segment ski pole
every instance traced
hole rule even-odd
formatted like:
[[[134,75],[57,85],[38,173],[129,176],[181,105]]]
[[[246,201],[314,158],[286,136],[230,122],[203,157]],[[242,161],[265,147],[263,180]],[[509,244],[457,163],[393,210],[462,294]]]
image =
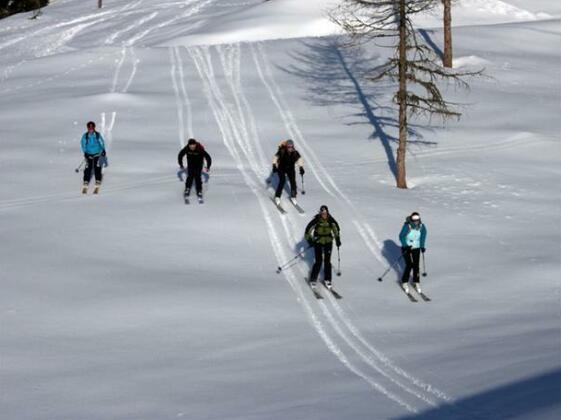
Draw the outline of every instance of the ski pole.
[[[83,159],[79,165],[79,166],[75,168],[75,172],[78,173],[79,173],[82,167],[85,163],[85,159]]]
[[[395,264],[403,258],[403,255],[400,255],[399,257],[395,259],[382,275],[378,279],[379,282],[380,280],[380,283],[387,274],[395,265]]]
[[[336,274],[337,276],[341,276],[340,261],[340,247],[337,247],[338,255],[338,269]]]
[[[304,176],[305,175],[301,174],[301,182],[302,186],[301,191],[302,195],[305,195],[306,193],[304,186]]]
[[[292,263],[299,258],[309,250],[309,249],[313,247],[310,245],[305,249],[292,258],[287,262],[278,267],[276,272],[277,272],[278,275],[284,268],[286,268]]]
[[[422,276],[425,277],[427,276],[426,270],[425,257],[424,253],[422,253],[423,270]]]

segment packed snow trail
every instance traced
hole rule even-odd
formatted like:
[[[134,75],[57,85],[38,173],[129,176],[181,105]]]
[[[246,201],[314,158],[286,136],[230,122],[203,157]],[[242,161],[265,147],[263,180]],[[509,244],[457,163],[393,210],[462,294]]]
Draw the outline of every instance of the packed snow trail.
[[[288,255],[280,244],[281,235],[277,230],[271,214],[271,208],[259,182],[260,172],[255,166],[255,162],[246,156],[246,160],[251,168],[253,164],[253,172],[258,181],[253,179],[245,168],[242,155],[245,145],[238,127],[239,121],[229,109],[215,78],[211,55],[208,48],[202,47],[189,49],[190,54],[202,79],[210,106],[223,135],[224,143],[230,152],[236,163],[239,170],[247,185],[257,198],[264,218],[269,228],[268,230],[270,241],[279,263],[288,259]],[[302,304],[312,324],[331,352],[352,372],[363,379],[379,392],[411,412],[418,411],[402,399],[389,391],[383,386],[371,375],[365,372],[356,366],[330,336],[311,305],[308,291],[289,269],[284,274],[292,288],[297,294],[298,299]]]
[[[262,158],[263,165],[259,165],[253,151],[261,143],[258,138],[256,130],[249,131],[248,126],[256,127],[251,108],[242,89],[240,69],[240,60],[241,50],[238,44],[233,46],[216,48],[235,106],[229,110],[226,100],[221,93],[215,78],[210,49],[198,49],[191,52],[201,76],[207,74],[209,90],[214,92],[213,98],[220,104],[223,111],[221,120],[228,121],[232,137],[238,142],[240,153],[245,154],[246,160],[258,180],[264,175],[261,167],[265,166],[266,161]],[[374,350],[372,346],[360,340],[356,327],[352,326],[349,320],[341,316],[338,321],[335,314],[342,315],[342,310],[339,306],[333,314],[323,302],[319,302],[322,312],[327,322],[339,338],[370,368],[387,379],[401,390],[414,396],[428,404],[434,406],[435,402],[421,393],[423,391],[443,399],[449,399],[444,394],[433,387],[413,377],[394,365],[378,351]],[[290,217],[278,216],[285,232],[285,237],[288,244],[299,242],[298,234],[302,231],[303,227],[296,224]],[[417,392],[392,375],[396,373],[421,389]],[[305,294],[307,287],[295,279],[288,269],[284,274],[292,276],[290,282],[296,281],[301,293]],[[350,335],[343,331],[339,323],[349,329],[352,334]],[[307,277],[307,273],[300,267],[301,278]],[[392,374],[386,371],[388,367]],[[274,236],[279,237],[278,231]],[[253,145],[247,143],[251,140]],[[367,355],[364,351],[372,353]],[[375,362],[372,356],[377,359]]]

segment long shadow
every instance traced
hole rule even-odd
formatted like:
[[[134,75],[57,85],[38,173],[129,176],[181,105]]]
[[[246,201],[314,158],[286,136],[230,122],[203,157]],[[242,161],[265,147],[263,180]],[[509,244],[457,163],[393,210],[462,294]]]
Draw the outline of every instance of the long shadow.
[[[396,418],[393,420],[438,420],[505,419],[523,418],[532,419],[550,419],[561,418],[561,369],[553,371],[491,389],[482,392],[448,404],[437,407],[421,413]]]
[[[295,244],[294,249],[295,254],[300,253],[307,249],[307,251],[301,256],[298,262],[305,262],[308,267],[308,275],[306,279],[308,278],[310,273],[314,262],[314,255],[313,248],[308,249],[310,247],[307,241],[303,237],[300,241]]]
[[[397,172],[393,146],[398,142],[398,138],[392,133],[398,133],[398,124],[395,107],[388,99],[388,105],[381,105],[380,98],[393,91],[388,85],[381,83],[363,83],[369,76],[372,70],[378,63],[379,57],[366,54],[361,47],[347,48],[341,47],[336,38],[326,38],[319,40],[301,42],[305,48],[291,54],[296,64],[280,69],[305,80],[308,87],[306,99],[315,105],[321,106],[344,105],[357,105],[361,107],[361,112],[349,115],[354,119],[347,125],[369,124],[374,128],[369,140],[379,140],[386,154],[389,169],[395,178]],[[434,144],[436,143],[422,141],[422,137],[413,124],[409,124],[408,133],[411,139],[408,143]]]
[[[431,37],[430,35],[434,33],[435,32],[431,30],[419,29],[418,31],[425,41],[433,50],[439,57],[442,60],[444,55],[443,52],[440,48],[434,41]]]
[[[388,274],[389,275],[391,271],[395,271],[397,276],[395,280],[399,285],[400,281],[399,275],[403,272],[405,266],[402,258],[401,257],[401,247],[398,243],[392,240],[388,239],[384,241],[383,246],[381,251],[382,255],[387,261],[387,267],[393,267]]]

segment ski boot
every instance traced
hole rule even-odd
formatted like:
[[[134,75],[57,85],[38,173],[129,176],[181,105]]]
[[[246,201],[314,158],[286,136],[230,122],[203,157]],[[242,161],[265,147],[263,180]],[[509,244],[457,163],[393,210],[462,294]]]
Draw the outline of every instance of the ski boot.
[[[274,201],[277,206],[280,206],[281,202],[280,197],[275,197]]]
[[[100,190],[101,184],[100,182],[96,182],[95,188],[94,189],[93,194],[99,194]]]
[[[201,192],[197,192],[197,198],[199,203],[202,204],[204,202],[203,197],[203,193]]]
[[[414,287],[417,293],[419,294],[423,293],[422,292],[421,288],[420,283],[416,282],[414,283]]]
[[[401,283],[401,286],[404,292],[408,294],[410,293],[409,287],[408,283]]]
[[[331,280],[324,280],[323,282],[324,286],[328,289],[331,289],[332,285],[332,284]]]
[[[88,190],[88,184],[86,183],[84,183],[82,187],[82,194],[87,194]]]

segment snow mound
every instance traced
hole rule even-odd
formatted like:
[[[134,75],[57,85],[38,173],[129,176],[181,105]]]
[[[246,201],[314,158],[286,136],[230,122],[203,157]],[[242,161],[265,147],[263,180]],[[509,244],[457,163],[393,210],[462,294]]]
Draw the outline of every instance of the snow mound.
[[[163,43],[162,45],[212,45],[239,42],[251,42],[267,40],[326,36],[341,33],[341,29],[329,19],[328,12],[340,2],[333,0],[272,0],[261,3],[243,11],[223,16],[218,20],[204,26],[199,30],[193,33],[175,38]]]
[[[471,56],[460,57],[453,59],[453,68],[466,67],[484,67],[490,63],[489,61],[482,58],[474,55],[469,55]]]
[[[453,4],[452,17],[452,22],[454,26],[462,26],[483,25],[500,24],[513,22],[534,21],[552,19],[552,15],[542,12],[531,12],[503,1],[499,0],[462,0]],[[418,25],[425,27],[442,27],[442,7],[440,6],[431,12],[415,19]]]

